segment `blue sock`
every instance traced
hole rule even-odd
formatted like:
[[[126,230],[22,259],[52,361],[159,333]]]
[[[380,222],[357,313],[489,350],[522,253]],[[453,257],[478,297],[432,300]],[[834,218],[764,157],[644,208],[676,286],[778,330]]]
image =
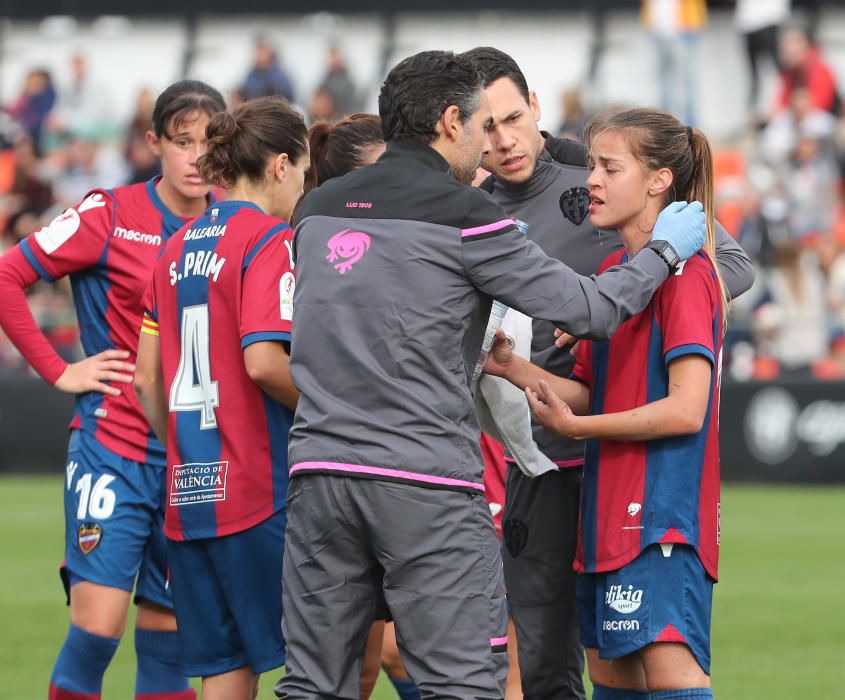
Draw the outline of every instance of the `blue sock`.
[[[698,699],[708,699],[712,700],[714,697],[712,688],[689,688],[685,689],[679,689],[655,691],[650,694],[650,700],[683,700],[691,698]]]
[[[414,682],[410,678],[403,680],[387,676],[393,685],[400,699],[401,700],[420,700],[421,696]]]
[[[183,672],[180,665],[181,651],[177,632],[154,631],[135,628],[135,646],[137,658],[137,669],[135,694],[136,700],[140,700],[149,695],[155,695],[157,700],[193,700],[196,696]]]
[[[50,681],[50,698],[58,700],[71,697],[75,694],[85,694],[99,696],[102,688],[103,676],[120,642],[120,638],[104,637],[90,633],[81,628],[71,624],[67,636],[56,661]]]
[[[592,700],[650,700],[651,696],[648,691],[643,691],[631,689],[612,688],[595,684],[593,688]]]

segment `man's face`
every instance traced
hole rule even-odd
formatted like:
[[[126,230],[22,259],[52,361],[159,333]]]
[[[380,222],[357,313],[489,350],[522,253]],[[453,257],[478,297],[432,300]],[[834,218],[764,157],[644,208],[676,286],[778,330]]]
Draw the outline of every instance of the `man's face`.
[[[491,121],[491,114],[489,101],[483,90],[480,99],[479,107],[463,125],[463,133],[452,162],[451,162],[454,178],[463,184],[470,185],[481,162],[483,153],[489,150],[491,146],[487,131]]]
[[[535,93],[530,93],[528,103],[510,78],[504,77],[493,82],[484,89],[489,101],[492,117],[492,124],[489,130],[491,149],[484,154],[483,166],[500,180],[510,184],[518,184],[524,182],[533,174],[537,160],[544,146],[544,141],[537,124],[540,117],[540,112]]]

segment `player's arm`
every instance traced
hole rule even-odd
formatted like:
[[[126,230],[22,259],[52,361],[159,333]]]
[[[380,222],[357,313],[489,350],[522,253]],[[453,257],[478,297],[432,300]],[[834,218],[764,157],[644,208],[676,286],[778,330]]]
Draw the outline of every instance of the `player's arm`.
[[[300,393],[293,384],[290,372],[289,357],[282,342],[274,341],[259,341],[246,346],[243,351],[246,370],[250,378],[266,393],[283,405],[292,410],[296,408]]]
[[[146,318],[139,339],[134,385],[136,395],[148,421],[162,444],[167,444],[168,407],[163,378],[160,342],[158,332],[149,327]]]
[[[125,350],[109,349],[76,363],[69,364],[60,358],[36,323],[26,299],[25,291],[40,278],[52,282],[63,276],[95,264],[102,252],[111,220],[111,204],[102,193],[91,194],[77,208],[71,208],[2,256],[0,262],[0,326],[22,355],[43,379],[62,391],[73,393],[95,391],[116,396],[120,394],[119,388],[109,386],[105,382],[131,383],[134,365],[125,361],[131,354]]]
[[[750,289],[754,282],[756,273],[753,263],[747,254],[737,241],[726,231],[722,225],[716,222],[715,231],[716,261],[731,300],[736,298]]]
[[[503,212],[481,193],[473,190],[479,198],[467,218],[473,223],[484,219],[489,223],[462,230],[461,245],[464,267],[471,282],[482,291],[536,319],[548,320],[574,336],[605,340],[626,320],[645,308],[654,292],[669,274],[669,266],[657,252],[648,247],[627,264],[611,267],[600,276],[584,277],[559,261],[551,259],[516,229],[511,220],[499,218]],[[653,237],[666,239],[682,257],[689,257],[703,245],[705,226],[701,205],[674,203],[661,212]]]
[[[286,224],[272,229],[255,243],[245,258],[242,290],[240,332],[245,367],[248,375],[264,392],[289,409],[295,410],[300,393],[293,384],[290,372],[290,361],[284,343],[291,340],[292,301],[295,284],[292,254],[290,246],[292,231]]]
[[[634,409],[621,412],[586,416],[576,415],[568,404],[557,395],[549,383],[541,380],[539,390],[525,389],[529,404],[536,417],[544,427],[566,437],[582,440],[593,439],[636,441],[657,439],[698,433],[703,425],[709,403],[712,366],[709,360],[700,354],[682,355],[669,364],[669,392],[667,397]]]
[[[484,368],[485,373],[504,378],[522,390],[530,389],[535,395],[541,391],[540,386],[542,381],[564,402],[577,414],[587,413],[589,406],[589,388],[583,383],[555,375],[545,370],[514,353],[501,328],[497,333],[494,343]]]
[[[712,373],[717,361],[719,324],[714,328],[714,322],[721,314],[721,304],[710,267],[697,259],[673,275],[654,300],[654,322],[660,330],[663,355],[668,377],[667,396],[637,408],[603,415],[578,416],[544,383],[538,392],[526,390],[529,404],[540,422],[548,428],[565,436],[580,439],[598,438],[612,440],[649,440],[697,433],[701,430],[709,407],[712,382]],[[592,380],[591,346],[583,341],[579,346],[574,375],[586,381]]]

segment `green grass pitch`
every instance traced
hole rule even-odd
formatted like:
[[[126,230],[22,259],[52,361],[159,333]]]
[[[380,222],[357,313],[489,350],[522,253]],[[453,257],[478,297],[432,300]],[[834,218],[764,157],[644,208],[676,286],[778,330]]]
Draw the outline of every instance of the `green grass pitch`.
[[[845,697],[845,620],[840,603],[845,579],[845,487],[732,486],[723,488],[721,581],[715,588],[713,631],[713,680],[716,698],[739,700]],[[61,509],[63,474],[47,477],[0,477],[0,700],[42,700],[45,696],[52,664],[66,630],[67,618],[56,569],[62,555],[63,539]],[[103,697],[109,700],[132,699],[134,656],[130,637],[126,637],[106,675]],[[372,698],[386,700],[397,697],[383,676]],[[278,674],[263,677],[260,698],[273,698],[272,686]]]

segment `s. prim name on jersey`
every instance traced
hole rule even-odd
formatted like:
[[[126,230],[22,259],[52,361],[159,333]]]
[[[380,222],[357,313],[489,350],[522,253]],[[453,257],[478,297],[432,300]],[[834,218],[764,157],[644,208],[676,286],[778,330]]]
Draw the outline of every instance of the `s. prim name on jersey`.
[[[226,261],[224,257],[219,257],[213,252],[200,250],[196,252],[192,251],[185,253],[183,263],[183,272],[178,271],[178,264],[175,260],[169,265],[170,286],[174,285],[179,281],[187,277],[200,275],[211,279],[215,283]]]

